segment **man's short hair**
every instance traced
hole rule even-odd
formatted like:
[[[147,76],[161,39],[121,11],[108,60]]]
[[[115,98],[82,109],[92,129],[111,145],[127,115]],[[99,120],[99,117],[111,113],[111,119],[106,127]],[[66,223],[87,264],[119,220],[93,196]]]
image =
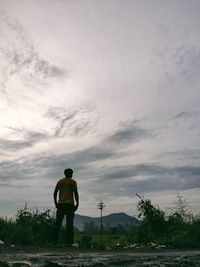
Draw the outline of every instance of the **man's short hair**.
[[[71,178],[73,174],[73,170],[70,168],[66,169],[64,171],[65,176]]]

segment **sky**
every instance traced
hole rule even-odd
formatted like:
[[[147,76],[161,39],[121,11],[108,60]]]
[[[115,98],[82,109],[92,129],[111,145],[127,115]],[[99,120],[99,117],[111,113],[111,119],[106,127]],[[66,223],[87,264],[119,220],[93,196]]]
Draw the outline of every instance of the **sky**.
[[[102,200],[106,206],[103,211],[104,215],[116,212],[124,212],[137,217],[137,193],[151,200],[163,210],[167,210],[173,207],[178,192],[186,199],[194,212],[200,213],[199,205],[200,197],[200,104],[200,15],[200,1],[196,0],[136,0],[9,0],[0,0],[0,216],[12,216],[27,203],[28,207],[54,208],[53,191],[58,180],[63,177],[63,170],[69,167],[73,169],[80,196],[80,206],[77,213],[95,217],[100,215],[96,205]]]

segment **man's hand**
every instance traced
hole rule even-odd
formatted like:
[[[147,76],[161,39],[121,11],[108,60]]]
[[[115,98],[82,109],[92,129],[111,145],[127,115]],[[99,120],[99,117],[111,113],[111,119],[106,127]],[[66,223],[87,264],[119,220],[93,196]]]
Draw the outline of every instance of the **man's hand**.
[[[78,208],[79,204],[79,196],[77,188],[74,190],[75,201],[76,205],[74,206],[74,210],[75,212]]]
[[[57,198],[57,194],[59,189],[58,182],[56,186],[57,187],[55,187],[53,196],[54,198],[55,207],[58,208]]]
[[[79,205],[78,204],[74,206],[74,211],[76,211],[77,210]]]

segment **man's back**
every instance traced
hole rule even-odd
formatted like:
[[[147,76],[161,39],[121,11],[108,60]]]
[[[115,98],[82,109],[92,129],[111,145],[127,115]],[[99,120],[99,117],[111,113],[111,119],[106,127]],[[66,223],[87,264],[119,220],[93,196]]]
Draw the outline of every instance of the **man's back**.
[[[74,191],[78,190],[77,189],[77,184],[75,180],[71,178],[65,178],[67,177],[60,179],[57,184],[59,192],[59,198],[58,203],[65,203],[74,205]]]

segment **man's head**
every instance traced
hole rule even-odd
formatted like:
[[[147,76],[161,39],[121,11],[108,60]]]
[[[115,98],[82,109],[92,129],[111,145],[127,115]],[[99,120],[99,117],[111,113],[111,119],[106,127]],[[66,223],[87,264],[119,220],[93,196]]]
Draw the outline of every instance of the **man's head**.
[[[66,169],[65,169],[64,173],[67,178],[71,178],[73,175],[73,170],[70,168]]]

